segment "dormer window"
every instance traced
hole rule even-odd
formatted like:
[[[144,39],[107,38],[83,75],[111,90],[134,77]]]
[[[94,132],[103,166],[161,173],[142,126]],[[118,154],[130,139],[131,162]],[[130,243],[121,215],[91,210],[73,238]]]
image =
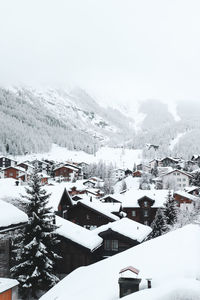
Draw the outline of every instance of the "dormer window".
[[[148,202],[146,201],[144,201],[144,207],[147,207],[148,206]]]

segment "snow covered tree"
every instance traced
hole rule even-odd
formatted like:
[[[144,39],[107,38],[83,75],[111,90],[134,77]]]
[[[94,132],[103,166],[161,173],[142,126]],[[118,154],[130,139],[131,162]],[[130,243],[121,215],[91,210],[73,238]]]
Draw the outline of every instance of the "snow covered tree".
[[[152,231],[148,239],[150,239],[163,235],[167,230],[167,223],[165,215],[162,208],[161,210],[160,207],[157,211],[155,218],[151,225]]]
[[[166,220],[167,224],[169,227],[176,223],[177,219],[177,205],[175,200],[171,193],[170,189],[167,196],[167,200],[164,204],[164,213]]]
[[[35,171],[30,179],[29,186],[26,190],[27,195],[23,196],[28,200],[28,215],[29,219],[24,231],[22,233],[20,237],[18,237],[14,248],[17,249],[17,253],[15,266],[11,270],[11,275],[20,282],[20,292],[23,299],[29,299],[29,297],[38,298],[37,293],[41,290],[45,291],[55,285],[59,280],[54,274],[54,266],[55,260],[59,257],[54,252],[54,248],[58,241],[54,232],[57,227],[53,224],[54,216],[51,212],[51,208],[47,208],[48,199],[50,195],[42,188],[40,178],[37,173],[37,171]]]
[[[125,180],[122,180],[121,187],[121,191],[125,191],[127,189],[127,185]]]

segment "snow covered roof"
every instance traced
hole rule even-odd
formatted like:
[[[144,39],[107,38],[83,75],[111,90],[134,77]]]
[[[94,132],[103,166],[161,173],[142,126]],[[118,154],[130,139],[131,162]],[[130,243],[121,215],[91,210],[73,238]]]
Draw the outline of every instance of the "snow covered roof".
[[[49,185],[51,186],[46,185],[44,188],[47,192],[48,193],[50,193],[50,196],[48,200],[49,202],[49,206],[53,208],[54,211],[56,211],[58,210],[58,206],[59,204],[65,189],[65,185],[61,183],[62,184],[60,184],[53,186]],[[69,195],[70,199],[72,198]],[[73,205],[73,200],[71,200],[72,202]]]
[[[200,201],[200,197],[195,196],[188,193],[184,191],[177,191],[173,194],[176,194],[183,197],[195,202],[198,201]]]
[[[3,292],[12,288],[18,285],[20,283],[17,280],[8,278],[1,278],[0,276],[0,293],[4,293]]]
[[[119,299],[119,284],[118,286],[119,271],[126,266],[131,265],[140,270],[140,277],[142,281],[139,288],[147,288],[146,278],[152,278],[152,288],[145,291],[137,292],[127,297],[127,299],[158,300],[167,300],[172,298],[163,298],[153,291],[167,285],[168,282],[174,282],[180,279],[180,281],[187,280],[194,280],[199,276],[200,272],[199,256],[200,250],[200,225],[188,225],[180,229],[173,231],[162,236],[143,243],[118,254],[86,267],[82,267],[77,269],[67,276],[40,298],[40,300],[65,300],[67,294],[67,298],[71,300],[86,300],[90,299],[101,300],[115,300]],[[144,292],[147,295],[153,293],[158,298],[136,298],[139,294]]]
[[[106,231],[109,229],[129,238],[137,241],[140,243],[150,234],[152,230],[151,227],[147,226],[127,218],[124,218],[117,221],[109,223],[105,225],[103,225],[93,230],[93,232],[95,232],[99,234],[102,232]]]
[[[119,220],[119,217],[118,217],[110,212],[108,208],[108,206],[104,206],[105,204],[97,200],[92,200],[92,203],[89,199],[88,201],[86,200],[79,200],[75,203],[81,203],[81,204],[90,208],[93,210],[94,210],[108,217],[113,220]]]
[[[178,172],[188,176],[188,177],[192,177],[192,175],[184,171],[177,169],[173,169],[173,170],[166,173],[162,175],[159,175],[162,177],[170,174],[176,172]]]
[[[0,200],[0,228],[3,227],[8,227],[14,225],[21,224],[19,223],[24,223],[28,221],[28,216],[22,211],[13,205],[2,200]]]
[[[123,194],[121,199],[122,205],[123,208],[132,207],[139,207],[139,205],[138,200],[146,196],[154,201],[154,205],[153,203],[152,207],[163,207],[164,202],[166,202],[169,191],[170,190],[163,190],[165,189],[157,190],[136,190],[132,189]],[[173,194],[173,191],[170,192]]]
[[[2,170],[6,170],[11,168],[14,169],[15,169],[24,173],[26,172],[24,168],[16,166],[7,166],[9,167],[2,168]]]
[[[94,231],[91,231],[74,223],[64,219],[58,216],[56,216],[56,223],[59,227],[56,231],[59,235],[64,237],[90,250],[91,252],[98,248],[102,243],[103,239],[97,235]]]
[[[195,191],[195,190],[199,190],[200,188],[197,186],[187,186],[189,187],[185,187],[184,190],[189,193]]]

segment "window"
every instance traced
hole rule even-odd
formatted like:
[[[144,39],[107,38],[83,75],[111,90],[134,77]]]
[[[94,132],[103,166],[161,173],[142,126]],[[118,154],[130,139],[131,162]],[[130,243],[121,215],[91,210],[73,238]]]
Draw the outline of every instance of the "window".
[[[144,207],[147,207],[148,206],[148,202],[146,201],[144,201]]]
[[[10,171],[9,176],[13,176],[13,173],[11,172]]]
[[[186,178],[181,179],[184,181],[186,181]]]
[[[179,184],[177,185],[180,187],[183,185]]]
[[[90,220],[90,217],[87,213],[86,215],[86,219],[89,220]]]
[[[133,209],[131,214],[133,218],[134,217],[136,216],[136,211],[134,210]]]
[[[178,180],[180,183],[181,179],[182,178],[177,178],[177,182]]]
[[[147,220],[145,220],[144,223],[144,225],[149,225]]]
[[[186,184],[183,184],[183,187],[186,187]]]
[[[104,249],[107,250],[118,251],[118,240],[105,240],[104,243]]]
[[[148,217],[148,210],[144,210],[144,217]]]
[[[180,173],[176,173],[176,175],[180,176]]]

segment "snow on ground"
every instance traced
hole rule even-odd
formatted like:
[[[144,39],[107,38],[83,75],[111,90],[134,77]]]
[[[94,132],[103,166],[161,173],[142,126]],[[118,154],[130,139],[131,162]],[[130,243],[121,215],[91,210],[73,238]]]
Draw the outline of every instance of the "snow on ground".
[[[189,280],[194,281],[195,289],[191,294],[196,292],[199,288],[196,284],[195,279],[200,277],[200,266],[199,262],[200,244],[200,225],[188,225],[182,228],[141,244],[116,255],[86,267],[78,268],[67,276],[40,298],[42,300],[65,300],[67,294],[67,298],[71,300],[114,300],[119,299],[119,287],[118,285],[119,271],[123,268],[131,265],[140,270],[139,277],[143,279],[140,285],[140,289],[147,288],[146,278],[152,278],[152,289],[143,292],[147,295],[153,293],[155,287],[159,293],[159,288],[162,293],[164,284],[166,287],[170,282],[174,282],[185,279],[189,284]],[[157,298],[144,297],[137,299],[147,300],[162,300],[174,300],[179,298],[161,298],[155,291]],[[134,300],[142,292],[137,292],[129,298]],[[181,292],[181,288],[177,286],[177,290]],[[184,298],[188,300],[194,298]],[[195,300],[200,299],[194,297]],[[188,288],[185,285],[185,290]]]
[[[170,151],[174,151],[173,150],[176,144],[178,144],[178,143],[181,138],[182,137],[187,133],[185,132],[183,133],[179,133],[176,138],[172,139],[169,146]]]
[[[83,162],[90,163],[97,162],[101,160],[107,163],[111,162],[119,168],[127,168],[132,169],[135,163],[137,164],[141,162],[142,158],[142,150],[138,149],[134,150],[135,149],[127,149],[117,148],[103,147],[99,149],[96,153],[96,155],[92,155],[82,151],[73,151],[66,149],[68,148],[61,147],[53,143],[51,150],[46,153],[42,153],[26,155],[21,156],[21,155],[12,157],[16,160],[21,161],[40,159],[45,159],[54,160],[59,162],[66,161]]]
[[[143,290],[135,294],[130,295],[123,298],[125,300],[179,300],[200,300],[200,281],[195,279],[188,279],[182,278],[182,279],[170,281],[166,284],[164,284],[156,288],[149,289]]]

